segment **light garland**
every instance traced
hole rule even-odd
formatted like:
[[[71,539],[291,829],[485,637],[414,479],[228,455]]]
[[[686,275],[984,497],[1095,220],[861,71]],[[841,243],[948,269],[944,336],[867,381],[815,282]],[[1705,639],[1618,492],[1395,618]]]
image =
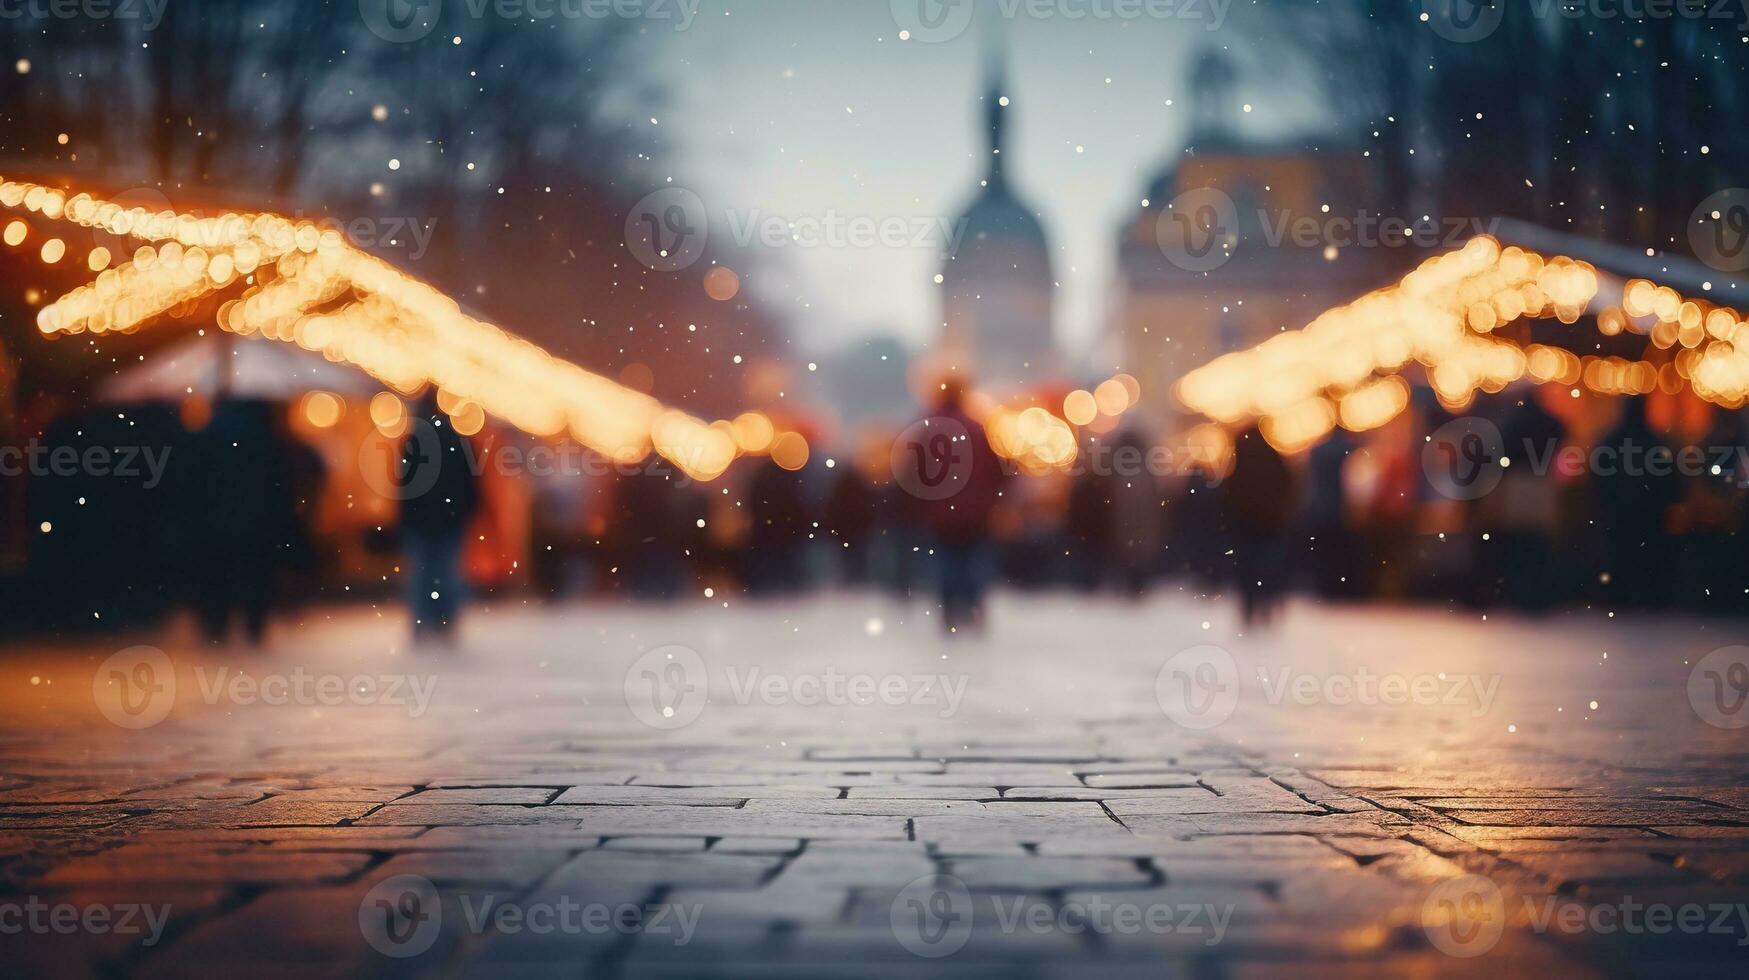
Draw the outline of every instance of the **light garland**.
[[[1338,424],[1357,433],[1384,426],[1408,407],[1408,386],[1396,375],[1413,363],[1421,364],[1440,403],[1456,411],[1468,406],[1478,391],[1497,392],[1518,379],[1582,386],[1598,394],[1642,394],[1657,389],[1676,392],[1685,384],[1703,399],[1732,409],[1749,400],[1749,326],[1734,310],[1684,298],[1674,291],[1639,278],[1624,284],[1621,306],[1608,306],[1597,315],[1600,332],[1613,337],[1632,324],[1659,349],[1682,347],[1668,364],[1578,355],[1560,348],[1533,344],[1522,348],[1495,335],[1501,328],[1524,318],[1554,318],[1571,325],[1593,306],[1602,283],[1591,264],[1560,255],[1550,258],[1479,235],[1460,249],[1425,261],[1400,282],[1323,313],[1302,330],[1281,334],[1249,349],[1225,355],[1182,377],[1175,392],[1188,408],[1226,425],[1256,418],[1266,439],[1283,452],[1298,452],[1324,439]]]
[[[0,206],[144,242],[123,264],[111,268],[108,249],[94,248],[86,259],[97,279],[42,307],[37,326],[47,336],[134,331],[242,283],[241,294],[218,307],[217,324],[224,330],[291,343],[360,369],[405,396],[433,384],[452,417],[490,414],[536,437],[569,436],[618,463],[637,462],[653,450],[696,479],[711,480],[723,473],[738,455],[763,454],[780,441],[794,457],[799,433],[775,433],[764,416],[747,415],[734,422],[707,423],[560,358],[489,323],[469,316],[445,294],[347,243],[337,231],[267,213],[229,213],[213,218],[134,208],[37,184],[0,182]],[[23,246],[29,227],[15,220],[0,235],[7,246]],[[41,255],[46,263],[60,260],[66,245],[52,238]]]

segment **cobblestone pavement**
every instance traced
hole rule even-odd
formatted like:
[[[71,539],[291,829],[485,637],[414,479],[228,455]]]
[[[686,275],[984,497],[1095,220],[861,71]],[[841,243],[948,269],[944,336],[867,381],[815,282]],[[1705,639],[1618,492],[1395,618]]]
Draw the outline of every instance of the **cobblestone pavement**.
[[[504,606],[473,615],[455,651],[407,651],[393,610],[329,609],[280,626],[262,654],[199,652],[175,632],[135,639],[164,653],[97,639],[0,654],[0,973],[188,975],[979,975],[1374,974],[1741,975],[1749,954],[1749,728],[1749,667],[1740,667],[1742,624],[1571,612],[1536,621],[1433,610],[1293,606],[1269,634],[1240,636],[1229,609],[1167,593],[1140,606],[1060,594],[998,599],[988,637],[946,643],[924,610],[861,594],[766,606],[719,599],[678,606]]]

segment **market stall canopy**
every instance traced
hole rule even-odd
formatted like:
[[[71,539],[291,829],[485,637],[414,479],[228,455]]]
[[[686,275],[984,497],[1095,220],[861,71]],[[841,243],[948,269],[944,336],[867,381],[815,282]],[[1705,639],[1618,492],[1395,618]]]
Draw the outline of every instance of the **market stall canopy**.
[[[366,398],[382,388],[360,370],[329,361],[319,354],[256,337],[238,337],[213,333],[206,336],[192,336],[147,356],[144,362],[125,369],[97,385],[97,398],[112,402],[134,402],[152,400],[178,400],[192,394],[210,398],[223,395],[288,401],[315,389]]]

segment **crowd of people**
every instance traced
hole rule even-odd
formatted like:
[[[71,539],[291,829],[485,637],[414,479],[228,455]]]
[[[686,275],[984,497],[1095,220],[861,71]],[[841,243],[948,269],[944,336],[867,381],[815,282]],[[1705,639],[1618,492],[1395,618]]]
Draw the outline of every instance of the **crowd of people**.
[[[716,483],[693,483],[659,458],[600,477],[564,473],[528,479],[525,575],[491,588],[521,588],[547,600],[605,594],[664,601],[711,592],[769,599],[824,587],[877,588],[935,603],[949,633],[977,632],[985,624],[984,599],[990,587],[1087,589],[1138,597],[1162,585],[1236,601],[1247,623],[1266,627],[1290,591],[1305,591],[1329,600],[1416,599],[1541,610],[1572,602],[1737,612],[1749,607],[1749,579],[1734,559],[1749,510],[1742,434],[1735,413],[1676,411],[1643,398],[1616,399],[1595,425],[1563,420],[1531,388],[1489,397],[1468,411],[1498,433],[1498,471],[1480,493],[1453,492],[1427,447],[1453,416],[1422,397],[1389,427],[1359,435],[1338,430],[1304,453],[1284,457],[1255,425],[1227,433],[1225,451],[1204,457],[1151,453],[1158,441],[1136,424],[1084,439],[1079,464],[1046,473],[1024,473],[996,455],[958,386],[945,386],[910,445],[837,459],[822,451],[797,470],[767,458],[744,460]],[[272,610],[290,598],[381,598],[368,588],[337,588],[313,509],[324,491],[323,458],[286,429],[284,405],[230,398],[193,426],[173,410],[100,413],[63,420],[46,437],[73,446],[158,437],[175,442],[175,459],[151,493],[87,475],[37,476],[27,493],[36,617],[81,616],[80,596],[103,595],[113,617],[188,605],[208,638],[260,640]],[[484,505],[467,444],[430,395],[414,405],[396,469],[398,518],[380,532],[413,624],[420,641],[443,643],[459,621],[470,584],[461,559]],[[1654,448],[1705,461],[1689,467],[1562,465],[1550,459],[1575,448],[1580,460],[1648,458]],[[954,477],[946,491],[922,490],[896,469],[912,464]],[[1110,459],[1181,461],[1171,467],[1094,465]]]

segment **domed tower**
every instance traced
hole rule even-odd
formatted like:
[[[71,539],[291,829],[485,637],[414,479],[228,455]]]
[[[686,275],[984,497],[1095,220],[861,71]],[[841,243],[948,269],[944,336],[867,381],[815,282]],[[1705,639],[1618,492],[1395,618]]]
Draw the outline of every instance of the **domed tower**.
[[[1243,131],[1242,75],[1229,54],[1211,45],[1188,64],[1190,128],[1140,194],[1143,205],[1119,232],[1115,330],[1121,339],[1123,364],[1142,383],[1143,411],[1172,425],[1184,423],[1171,389],[1186,372],[1222,354],[1253,345],[1285,329],[1296,329],[1326,310],[1388,281],[1389,249],[1351,248],[1326,239],[1327,216],[1357,218],[1373,197],[1364,149],[1317,131],[1263,139]],[[1233,243],[1212,263],[1189,262],[1173,245],[1180,197],[1194,193],[1188,204],[1225,201],[1231,210],[1219,220]],[[1308,240],[1281,231],[1306,217],[1320,232]]]
[[[955,225],[956,239],[950,245],[942,267],[943,348],[958,364],[972,371],[979,384],[990,388],[1014,387],[1053,373],[1057,362],[1052,324],[1054,285],[1047,239],[1035,211],[1017,197],[1008,179],[1006,143],[1009,110],[1002,59],[991,57],[982,104],[988,139],[987,171],[973,200]]]

